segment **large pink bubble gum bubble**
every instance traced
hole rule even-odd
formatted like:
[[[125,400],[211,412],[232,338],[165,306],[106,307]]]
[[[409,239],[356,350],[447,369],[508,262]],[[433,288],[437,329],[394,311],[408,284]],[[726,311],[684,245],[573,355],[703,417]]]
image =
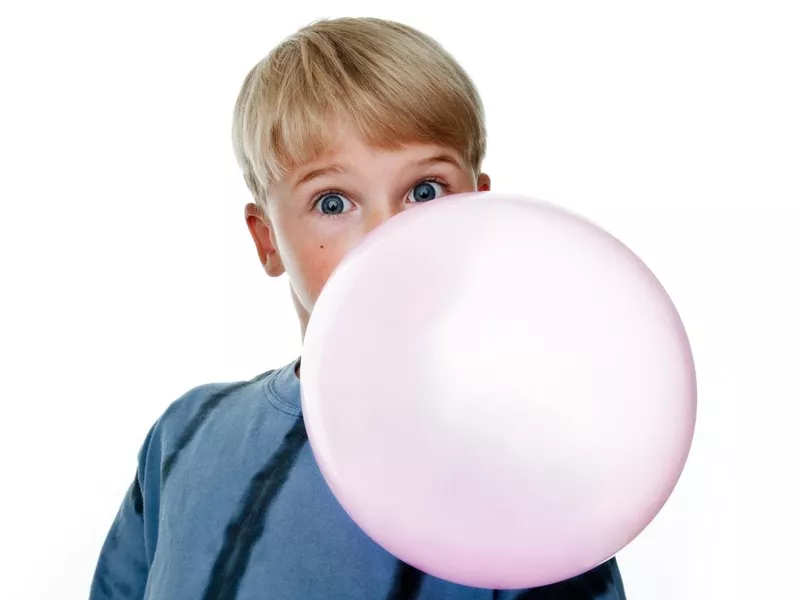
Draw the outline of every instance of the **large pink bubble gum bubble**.
[[[604,562],[632,541],[658,514],[677,483],[689,453],[696,417],[696,383],[692,357],[684,327],[668,295],[648,268],[627,247],[599,228],[553,206],[530,199],[485,193],[445,197],[402,213],[373,231],[337,268],[317,302],[304,339],[302,375],[303,412],[312,448],[328,485],[348,514],[375,542],[400,559],[436,577],[471,586],[500,589],[535,587],[574,577]]]

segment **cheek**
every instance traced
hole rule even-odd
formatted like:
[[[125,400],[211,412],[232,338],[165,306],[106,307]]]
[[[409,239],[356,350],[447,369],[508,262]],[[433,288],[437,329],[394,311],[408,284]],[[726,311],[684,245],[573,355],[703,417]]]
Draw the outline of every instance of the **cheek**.
[[[348,219],[325,222],[309,217],[285,223],[281,230],[283,234],[281,253],[285,269],[300,300],[305,308],[310,311],[331,274],[351,247],[356,245],[361,236],[358,222]]]
[[[316,301],[322,289],[332,273],[347,251],[335,242],[328,242],[320,241],[305,245],[299,253],[293,266],[295,285],[300,285],[303,289],[301,293],[304,297],[305,305],[310,309]]]

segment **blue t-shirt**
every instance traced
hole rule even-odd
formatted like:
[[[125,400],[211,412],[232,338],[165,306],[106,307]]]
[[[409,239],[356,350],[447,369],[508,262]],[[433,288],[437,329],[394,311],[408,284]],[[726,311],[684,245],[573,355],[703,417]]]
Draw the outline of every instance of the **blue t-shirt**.
[[[102,548],[91,588],[90,600],[121,599],[175,600],[385,600],[508,600],[515,599],[590,600],[625,600],[625,595],[615,558],[572,580],[531,590],[497,591],[464,587],[425,574],[400,561],[377,545],[350,519],[326,485],[309,446],[300,408],[300,383],[293,363],[245,382],[199,386],[172,404],[150,430],[139,454],[137,472]]]

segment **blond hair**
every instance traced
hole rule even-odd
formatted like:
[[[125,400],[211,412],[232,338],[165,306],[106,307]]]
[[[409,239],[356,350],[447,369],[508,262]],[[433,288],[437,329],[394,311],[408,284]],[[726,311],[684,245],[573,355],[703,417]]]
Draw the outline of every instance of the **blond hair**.
[[[331,143],[331,118],[346,120],[373,147],[392,150],[409,143],[433,143],[449,147],[461,154],[463,160],[478,173],[485,154],[486,140],[483,106],[473,82],[452,56],[432,38],[409,26],[377,18],[342,18],[315,22],[301,29],[278,45],[247,74],[236,102],[233,123],[234,150],[248,187],[257,201],[263,205],[272,185],[294,167],[314,158]]]

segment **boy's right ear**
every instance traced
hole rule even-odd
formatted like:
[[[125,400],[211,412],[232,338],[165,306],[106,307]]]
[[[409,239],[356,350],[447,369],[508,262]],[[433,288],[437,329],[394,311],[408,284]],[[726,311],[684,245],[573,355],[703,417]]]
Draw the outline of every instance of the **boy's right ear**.
[[[275,243],[273,228],[268,218],[256,203],[248,203],[245,208],[245,219],[258,253],[259,259],[266,273],[272,277],[277,277],[283,274],[285,270]]]

